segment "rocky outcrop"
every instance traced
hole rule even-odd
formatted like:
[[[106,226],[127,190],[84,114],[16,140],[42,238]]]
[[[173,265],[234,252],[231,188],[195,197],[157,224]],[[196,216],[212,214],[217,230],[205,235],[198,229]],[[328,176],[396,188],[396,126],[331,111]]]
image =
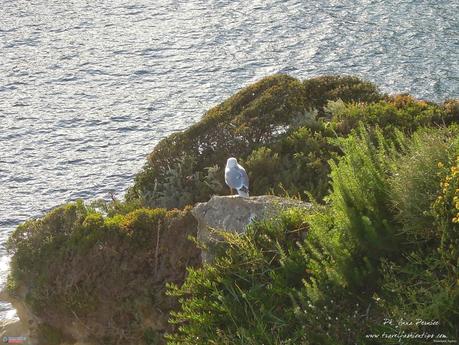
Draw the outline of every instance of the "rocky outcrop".
[[[198,241],[208,246],[217,240],[217,239],[210,229],[215,229],[239,233],[244,233],[248,224],[257,219],[264,219],[274,216],[284,209],[294,207],[310,208],[311,204],[294,199],[290,199],[269,195],[263,195],[246,198],[235,196],[214,196],[207,202],[203,203],[199,203],[193,208],[192,213],[198,222],[198,228],[197,237]],[[211,254],[203,249],[201,254],[203,262],[208,262],[212,260]]]

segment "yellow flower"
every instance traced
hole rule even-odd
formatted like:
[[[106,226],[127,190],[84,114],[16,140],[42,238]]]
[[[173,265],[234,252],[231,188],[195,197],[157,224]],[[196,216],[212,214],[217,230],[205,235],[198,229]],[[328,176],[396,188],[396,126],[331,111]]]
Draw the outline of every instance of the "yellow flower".
[[[437,168],[443,168],[443,166],[444,166],[442,162],[438,162],[437,166],[439,167]]]

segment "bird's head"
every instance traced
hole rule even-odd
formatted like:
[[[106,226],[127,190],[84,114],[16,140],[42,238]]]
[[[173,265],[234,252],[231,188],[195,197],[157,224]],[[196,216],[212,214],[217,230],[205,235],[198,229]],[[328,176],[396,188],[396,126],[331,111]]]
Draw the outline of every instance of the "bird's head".
[[[227,167],[229,167],[229,168],[237,166],[238,163],[237,162],[236,158],[231,157],[231,159],[230,157],[227,161]]]

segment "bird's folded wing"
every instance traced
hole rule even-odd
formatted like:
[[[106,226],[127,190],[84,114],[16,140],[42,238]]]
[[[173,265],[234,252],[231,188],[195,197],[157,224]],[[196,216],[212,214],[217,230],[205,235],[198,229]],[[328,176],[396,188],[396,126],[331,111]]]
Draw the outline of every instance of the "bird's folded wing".
[[[249,186],[249,179],[247,174],[245,170],[245,169],[242,168],[240,171],[241,171],[241,181],[242,185],[244,185],[248,190]]]
[[[241,178],[243,177],[242,172],[237,169],[231,169],[225,174],[225,178],[227,183],[231,188],[235,188],[236,189],[241,187],[242,185],[242,183]]]

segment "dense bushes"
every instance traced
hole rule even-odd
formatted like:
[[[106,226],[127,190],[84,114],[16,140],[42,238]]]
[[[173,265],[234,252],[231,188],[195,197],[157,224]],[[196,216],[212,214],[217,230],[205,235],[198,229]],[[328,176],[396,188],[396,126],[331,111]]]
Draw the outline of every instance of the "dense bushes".
[[[386,135],[395,129],[412,132],[417,128],[421,126],[444,125],[459,121],[459,114],[454,112],[453,103],[445,103],[443,107],[437,105],[437,104],[415,99],[408,95],[398,95],[388,98],[387,100],[369,104],[365,103],[360,103],[346,104],[340,101],[332,107],[333,113],[332,122],[337,132],[341,134],[348,134],[361,120],[367,125],[377,125],[384,129]]]
[[[185,267],[198,264],[199,252],[186,237],[196,232],[195,220],[188,211],[167,211],[163,209],[138,209],[123,215],[106,216],[79,201],[56,208],[41,219],[28,221],[17,228],[10,238],[8,244],[9,249],[13,254],[9,284],[10,294],[21,294],[34,313],[44,322],[40,329],[59,329],[68,334],[75,318],[91,339],[104,344],[117,344],[121,341],[133,344],[154,344],[161,339],[161,334],[167,328],[167,313],[175,306],[176,300],[164,296],[165,282],[181,283],[185,274]],[[44,342],[48,341],[46,337],[42,336]]]
[[[308,336],[298,328],[291,300],[307,275],[302,257],[297,247],[297,242],[301,240],[306,232],[304,217],[301,210],[289,210],[275,220],[254,224],[243,238],[233,234],[221,233],[227,244],[226,254],[218,257],[212,265],[207,265],[198,270],[190,270],[188,278],[182,287],[172,286],[169,293],[182,299],[182,310],[174,314],[172,322],[179,327],[179,331],[169,336],[170,344],[298,344],[298,339],[304,339]]]
[[[458,272],[459,262],[458,241],[459,227],[457,223],[457,215],[459,207],[457,203],[458,187],[459,145],[459,136],[457,128],[443,136],[436,136],[427,131],[413,138],[413,144],[405,155],[398,160],[396,174],[392,180],[392,189],[399,218],[402,222],[401,230],[406,242],[407,250],[403,253],[404,257],[397,261],[385,261],[381,270],[383,276],[379,303],[394,320],[404,319],[413,320],[436,320],[441,325],[426,328],[432,333],[444,333],[451,339],[457,339],[459,335],[457,327],[459,320],[459,289]],[[420,333],[424,327],[416,324],[407,329]]]
[[[384,319],[405,320],[439,320],[440,324],[431,333],[442,333],[452,338],[458,336],[456,327],[459,307],[457,273],[458,262],[457,241],[458,222],[457,189],[459,142],[457,129],[421,130],[411,139],[399,133],[396,142],[385,140],[379,131],[370,136],[365,130],[339,143],[345,155],[332,165],[332,192],[327,206],[317,206],[317,212],[308,215],[292,209],[273,220],[254,224],[244,236],[226,235],[227,246],[213,264],[197,269],[191,269],[183,286],[171,286],[170,293],[181,299],[181,309],[173,314],[172,322],[180,326],[177,332],[169,335],[171,344],[367,344],[391,343],[387,340],[371,340],[368,335],[397,334],[403,330],[422,333],[426,328],[421,325],[410,327],[384,325]],[[421,194],[410,200],[401,196],[402,185]],[[428,230],[435,234],[436,240],[417,242]],[[402,344],[417,343],[403,338]],[[423,173],[412,168],[424,168]]]
[[[330,142],[329,138],[333,136],[333,132],[327,129],[318,122],[315,127],[301,127],[291,131],[271,146],[263,146],[255,150],[242,162],[251,176],[251,190],[254,195],[259,195],[270,193],[281,195],[299,196],[306,199],[308,192],[318,199],[324,196],[328,190],[329,172],[328,160],[338,154],[338,148]]]
[[[340,100],[346,103],[350,103],[354,102],[361,103],[372,103],[383,99],[384,95],[380,93],[375,85],[369,82],[364,81],[356,77],[350,76],[322,76],[316,78],[308,79],[303,82],[303,85],[305,89],[305,97],[308,103],[313,108],[318,110],[319,115],[325,115],[325,110],[324,109],[329,101],[335,101]]]
[[[77,202],[58,207],[41,218],[21,224],[10,236],[8,247],[13,256],[8,286],[11,293],[19,295],[43,322],[39,330],[43,342],[56,343],[68,336],[71,325],[77,320],[91,340],[107,345],[121,343],[150,345],[164,342],[163,333],[167,330],[170,344],[312,344],[371,344],[390,343],[367,335],[427,330],[421,325],[395,328],[394,324],[383,324],[384,318],[438,320],[441,325],[431,331],[459,338],[454,326],[459,324],[458,254],[459,242],[459,129],[453,125],[459,121],[459,101],[449,100],[440,105],[416,99],[407,95],[386,96],[380,93],[374,85],[354,77],[327,76],[301,81],[285,75],[274,75],[247,87],[206,113],[200,121],[186,130],[163,139],[155,148],[127,194],[126,201],[100,202],[89,205]],[[226,240],[213,264],[198,268],[199,251],[186,237],[195,233],[196,225],[189,209],[173,209],[208,199],[213,194],[227,194],[223,178],[223,169],[228,156],[236,156],[249,172],[252,195],[271,193],[318,200],[313,213],[292,209],[273,219],[253,224],[244,236],[221,234]],[[174,310],[169,326],[166,319],[170,310]],[[397,343],[410,344],[414,341],[403,339]],[[164,295],[169,282],[169,296]]]
[[[221,104],[209,110],[199,122],[183,132],[174,134],[164,139],[156,146],[143,170],[136,178],[136,183],[128,193],[128,199],[140,198],[144,204],[151,206],[178,207],[207,199],[212,192],[222,192],[222,190],[213,191],[205,181],[207,174],[205,169],[215,165],[222,168],[229,156],[245,157],[256,147],[272,141],[281,133],[285,131],[292,119],[303,116],[307,110],[303,97],[303,87],[299,81],[286,75],[276,75],[264,79],[242,90]]]
[[[396,128],[410,133],[420,126],[447,124],[459,120],[458,102],[451,100],[441,105],[417,100],[407,95],[389,97],[381,94],[374,85],[354,77],[328,76],[309,79],[303,82],[285,75],[273,75],[243,89],[219,105],[209,110],[200,121],[183,132],[176,133],[164,139],[155,147],[142,171],[137,176],[127,195],[127,201],[135,200],[145,206],[173,208],[207,200],[211,195],[228,193],[223,180],[223,170],[227,157],[234,156],[249,167],[248,172],[252,182],[252,194],[263,194],[270,193],[306,196],[310,193],[320,201],[327,193],[329,168],[326,161],[339,153],[339,149],[330,143],[329,138],[348,135],[360,120],[371,126],[379,125],[387,136]]]
[[[283,161],[290,154],[288,160],[292,161],[292,157],[302,156],[303,164],[296,164],[295,170],[307,166],[321,165],[319,174],[323,174],[323,164],[327,160],[319,161],[317,157],[325,146],[322,138],[317,138],[314,128],[318,126],[316,121],[317,109],[321,112],[326,101],[341,98],[347,101],[372,101],[382,99],[374,85],[354,77],[342,77],[334,76],[315,78],[302,83],[294,78],[284,75],[273,75],[245,88],[219,105],[209,110],[200,121],[183,132],[174,134],[163,140],[156,146],[142,172],[137,175],[135,183],[128,193],[128,200],[140,199],[144,205],[158,207],[179,207],[208,199],[212,193],[224,193],[222,173],[227,158],[234,155],[244,161],[260,154],[261,149],[264,155],[280,140],[299,127],[311,127],[313,147],[302,146],[299,151],[281,152]],[[277,184],[271,187],[278,190],[279,185],[294,187],[287,192],[295,194],[310,185],[300,187],[301,181],[294,177],[279,178],[275,172],[267,178],[274,178]],[[266,193],[271,186],[258,184],[255,192]],[[298,146],[308,140],[304,132],[292,135],[300,135]],[[211,167],[220,174],[209,176],[209,171]],[[317,189],[321,192],[316,196],[322,196],[323,186]],[[294,163],[283,164],[286,168]]]

